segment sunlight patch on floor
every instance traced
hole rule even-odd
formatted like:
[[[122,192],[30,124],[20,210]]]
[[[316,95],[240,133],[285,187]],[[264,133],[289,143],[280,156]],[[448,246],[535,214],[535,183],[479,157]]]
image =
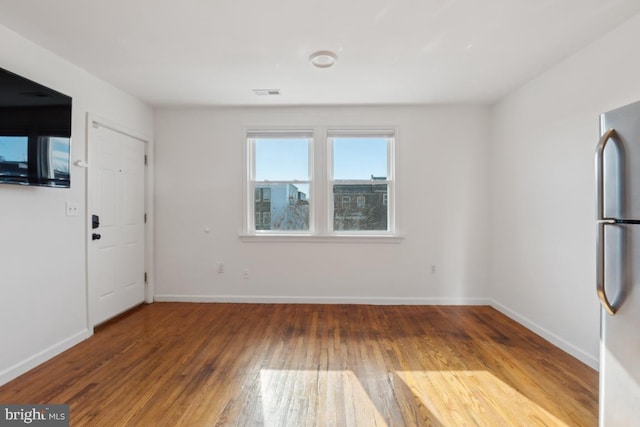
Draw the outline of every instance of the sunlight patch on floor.
[[[261,397],[263,408],[264,426],[294,425],[296,421],[305,420],[311,425],[324,425],[373,426],[388,427],[386,422],[352,371],[279,370],[262,369],[260,373]]]
[[[506,420],[520,420],[522,426],[566,426],[566,424],[549,412],[489,372],[485,371],[396,371],[396,373],[411,390],[415,396],[421,399],[426,408],[446,425],[464,425],[476,423],[480,425],[504,425]]]

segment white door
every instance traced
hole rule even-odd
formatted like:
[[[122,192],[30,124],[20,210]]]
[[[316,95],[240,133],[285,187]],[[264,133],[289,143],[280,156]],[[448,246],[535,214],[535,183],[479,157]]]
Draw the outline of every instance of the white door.
[[[145,142],[95,123],[91,123],[89,139],[91,156],[90,169],[91,174],[89,215],[97,215],[99,226],[91,225],[89,247],[89,316],[91,324],[95,326],[143,302],[145,298],[145,226],[144,221],[145,209]]]

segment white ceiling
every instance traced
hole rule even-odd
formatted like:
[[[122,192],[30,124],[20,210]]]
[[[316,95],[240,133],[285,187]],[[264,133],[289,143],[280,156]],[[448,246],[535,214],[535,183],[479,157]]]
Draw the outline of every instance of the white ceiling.
[[[306,105],[456,103],[491,103],[639,12],[639,0],[225,0],[0,0],[0,23],[27,38],[152,105]],[[316,50],[332,50],[339,56],[335,68],[315,69],[307,59]],[[270,97],[253,95],[252,89],[281,89],[281,96]]]

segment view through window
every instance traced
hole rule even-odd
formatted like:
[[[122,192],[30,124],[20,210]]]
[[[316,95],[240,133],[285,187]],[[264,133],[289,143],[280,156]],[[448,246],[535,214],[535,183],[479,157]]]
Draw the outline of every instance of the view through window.
[[[394,135],[393,131],[328,132],[321,138],[314,137],[313,131],[293,131],[251,132],[247,133],[248,149],[248,233],[261,234],[390,234],[395,231],[393,221],[393,161]]]
[[[307,135],[291,135],[256,135],[252,140],[254,161],[253,166],[254,179],[252,181],[253,192],[255,196],[253,205],[254,219],[254,230],[259,231],[271,230],[282,231],[310,231],[310,174],[309,168],[311,139]]]
[[[385,136],[368,135],[364,136],[346,136],[334,135],[329,140],[332,146],[332,177],[331,186],[333,193],[333,231],[387,231],[389,227],[388,219],[389,213],[387,204],[389,188],[389,161],[388,157],[390,138]]]

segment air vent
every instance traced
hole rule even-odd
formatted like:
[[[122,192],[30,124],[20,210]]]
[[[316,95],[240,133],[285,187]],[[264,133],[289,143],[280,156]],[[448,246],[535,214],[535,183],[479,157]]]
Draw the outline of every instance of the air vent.
[[[261,96],[276,96],[281,94],[281,93],[280,89],[255,89],[253,90],[254,94]]]

